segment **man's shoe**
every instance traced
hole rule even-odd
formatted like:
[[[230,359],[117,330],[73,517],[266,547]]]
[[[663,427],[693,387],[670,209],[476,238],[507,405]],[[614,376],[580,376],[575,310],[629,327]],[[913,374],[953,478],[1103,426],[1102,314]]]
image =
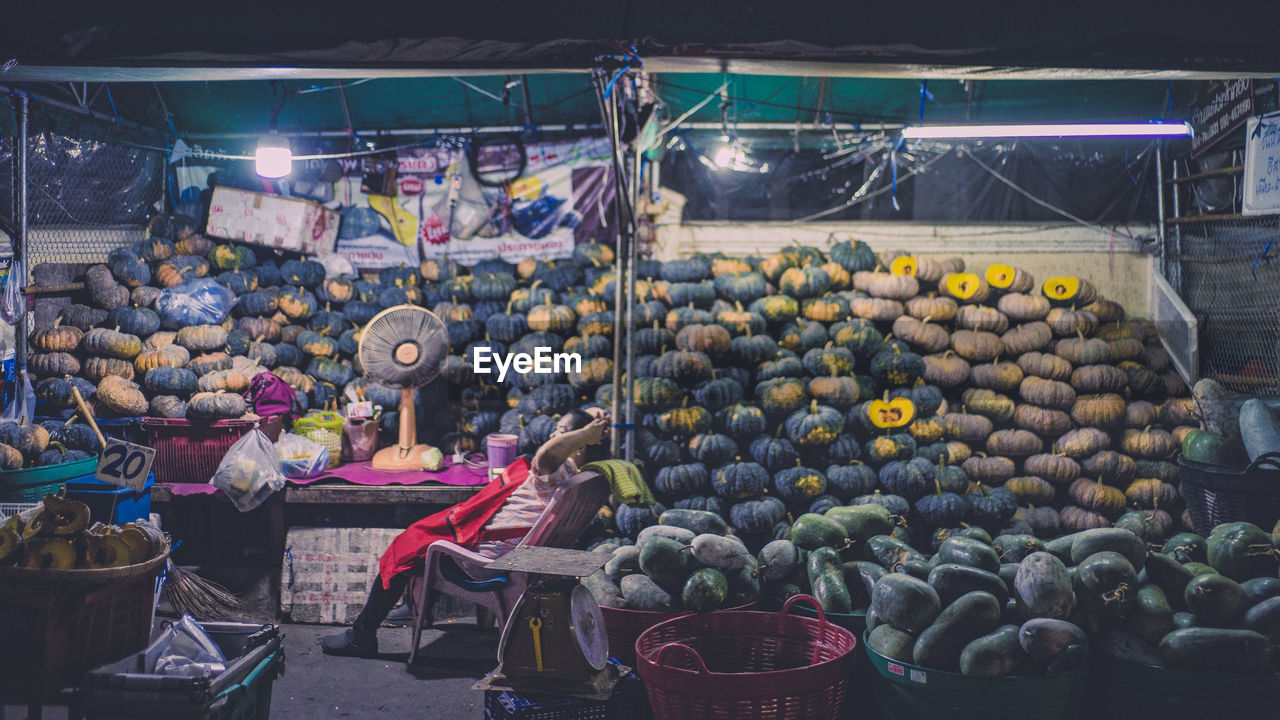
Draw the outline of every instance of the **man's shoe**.
[[[350,627],[342,633],[321,638],[320,643],[323,652],[328,655],[354,657],[372,658],[378,656],[378,644],[376,636],[368,637],[358,637]]]
[[[391,612],[382,623],[383,627],[399,628],[408,627],[412,625],[414,618],[414,614],[410,605],[406,602]]]

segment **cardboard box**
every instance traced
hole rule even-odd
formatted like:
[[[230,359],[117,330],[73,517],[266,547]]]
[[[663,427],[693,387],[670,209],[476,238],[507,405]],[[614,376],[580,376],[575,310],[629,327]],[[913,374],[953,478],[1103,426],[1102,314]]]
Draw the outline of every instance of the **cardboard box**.
[[[340,220],[339,213],[311,201],[217,186],[212,195],[206,231],[206,235],[262,246],[312,254],[326,254],[334,251]]]

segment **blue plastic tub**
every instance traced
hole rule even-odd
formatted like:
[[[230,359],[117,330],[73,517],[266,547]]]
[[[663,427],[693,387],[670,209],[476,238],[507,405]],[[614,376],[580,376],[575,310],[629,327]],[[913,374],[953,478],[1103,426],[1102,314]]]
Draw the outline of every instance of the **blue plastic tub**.
[[[111,517],[110,524],[121,524],[148,519],[151,511],[151,489],[155,481],[154,473],[149,473],[144,489],[137,491],[97,480],[92,474],[68,480],[66,484],[68,498],[79,500],[89,506],[92,520],[107,522],[106,518]],[[114,517],[111,515],[113,503],[115,507]]]

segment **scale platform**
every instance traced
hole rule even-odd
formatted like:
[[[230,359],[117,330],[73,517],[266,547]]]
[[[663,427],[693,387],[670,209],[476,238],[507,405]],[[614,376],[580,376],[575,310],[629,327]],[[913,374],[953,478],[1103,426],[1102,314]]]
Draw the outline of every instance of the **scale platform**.
[[[510,552],[486,565],[486,569],[501,573],[523,573],[529,576],[526,589],[504,625],[500,646],[498,667],[472,687],[479,690],[500,690],[568,696],[604,701],[608,699],[625,670],[608,661],[607,636],[602,615],[593,597],[579,580],[598,571],[610,558],[609,554],[545,547],[518,546]]]
[[[486,565],[486,569],[501,572],[521,572],[534,575],[544,575],[568,578],[582,578],[592,574],[604,566],[610,558],[610,554],[557,548],[520,545]]]

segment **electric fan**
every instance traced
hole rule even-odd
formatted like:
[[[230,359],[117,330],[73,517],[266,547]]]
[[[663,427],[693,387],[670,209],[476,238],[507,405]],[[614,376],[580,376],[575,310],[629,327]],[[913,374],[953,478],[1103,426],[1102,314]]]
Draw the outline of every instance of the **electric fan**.
[[[417,444],[414,390],[434,380],[441,373],[450,348],[449,337],[444,323],[432,312],[416,305],[399,305],[387,309],[374,316],[364,328],[358,347],[359,359],[367,375],[383,385],[401,391],[398,446],[385,448],[375,453],[371,463],[375,469],[403,471],[420,468],[421,455],[429,446]]]

